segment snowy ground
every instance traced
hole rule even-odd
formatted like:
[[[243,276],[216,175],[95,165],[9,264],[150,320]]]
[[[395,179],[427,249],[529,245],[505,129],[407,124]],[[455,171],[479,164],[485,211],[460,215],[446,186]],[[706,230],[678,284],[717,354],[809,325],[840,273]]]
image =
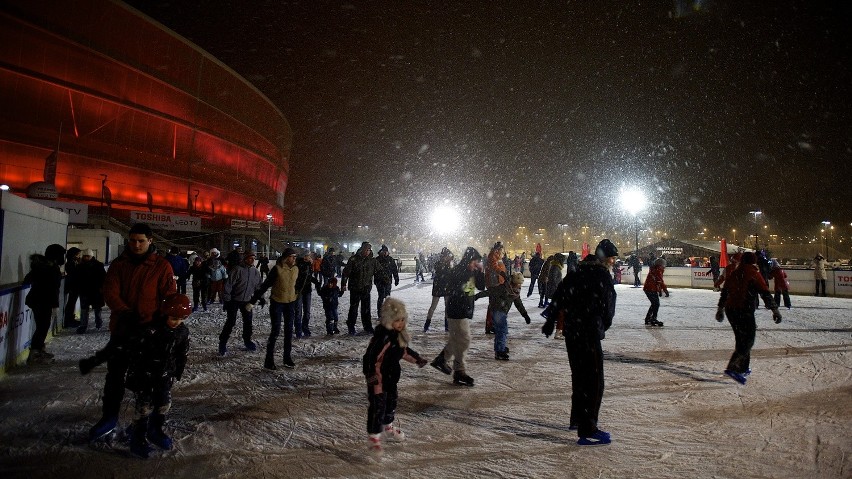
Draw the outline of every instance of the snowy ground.
[[[852,478],[852,299],[794,296],[792,311],[783,310],[784,322],[776,326],[765,309],[758,312],[759,327],[748,386],[739,386],[721,373],[734,345],[730,328],[713,320],[718,293],[680,288],[663,300],[659,319],[666,323],[663,329],[646,329],[642,323],[648,303],[642,291],[619,284],[617,315],[604,343],[606,384],[600,426],[614,436],[610,446],[579,447],[568,425],[570,378],[564,342],[541,336],[536,296],[524,300],[535,322],[528,326],[514,309],[510,316],[510,362],[494,361],[492,336],[482,334],[486,301],[478,302],[468,372],[477,380],[474,388],[455,387],[448,377],[431,368],[404,363],[397,420],[409,437],[405,443],[388,445],[380,463],[366,455],[366,394],[360,363],[367,337],[323,337],[321,304],[314,302],[312,324],[314,337],[294,343],[295,370],[263,371],[263,350],[252,353],[241,350],[239,322],[230,344],[231,354],[221,359],[214,353],[224,316],[220,308],[191,316],[192,350],[186,377],[175,386],[169,429],[176,439],[176,448],[144,461],[129,456],[120,436],[110,444],[87,444],[87,430],[99,417],[104,367],[82,378],[77,371],[77,360],[106,343],[108,333],[63,334],[48,345],[58,360],[52,365],[17,367],[0,384],[0,474],[4,477],[406,477],[711,478]],[[421,333],[432,285],[415,285],[408,274],[392,294],[406,302],[412,315],[413,348],[430,359],[444,347],[444,332]],[[255,339],[263,344],[270,326],[266,308],[255,319]],[[132,398],[127,394],[121,420],[126,426],[132,418]],[[342,318],[348,309],[348,294],[341,298]]]

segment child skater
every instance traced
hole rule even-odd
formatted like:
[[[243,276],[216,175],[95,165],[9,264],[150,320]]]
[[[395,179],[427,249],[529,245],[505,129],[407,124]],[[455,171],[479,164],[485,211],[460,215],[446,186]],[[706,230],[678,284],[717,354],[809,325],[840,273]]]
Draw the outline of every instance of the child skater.
[[[343,293],[337,285],[337,277],[331,277],[323,287],[316,286],[318,294],[322,300],[326,318],[326,323],[327,335],[340,334],[337,326],[338,318],[338,302],[339,298]]]
[[[476,295],[477,299],[485,296],[489,296],[489,304],[493,316],[494,342],[495,360],[509,360],[509,349],[507,345],[508,331],[508,315],[513,303],[529,325],[532,322],[520,298],[520,290],[524,280],[523,273],[517,272],[511,274],[511,281],[502,285],[490,288],[485,291]]]
[[[382,453],[382,438],[398,441],[404,440],[404,433],[393,425],[398,396],[397,387],[401,372],[399,361],[404,359],[422,368],[428,363],[419,354],[408,347],[411,338],[407,327],[408,315],[404,302],[389,296],[383,304],[380,314],[380,324],[375,327],[374,334],[363,357],[363,371],[367,382],[369,403],[367,421],[370,452],[377,455]]]
[[[189,347],[189,331],[183,321],[191,312],[192,308],[188,296],[180,294],[172,294],[164,300],[160,309],[160,317],[155,319],[153,325],[143,327],[139,341],[131,346],[130,361],[125,387],[136,393],[136,417],[131,435],[130,446],[131,453],[142,458],[148,458],[153,449],[151,443],[164,450],[171,450],[174,441],[163,431],[165,416],[171,405],[171,389],[174,382],[181,379],[186,364]]]

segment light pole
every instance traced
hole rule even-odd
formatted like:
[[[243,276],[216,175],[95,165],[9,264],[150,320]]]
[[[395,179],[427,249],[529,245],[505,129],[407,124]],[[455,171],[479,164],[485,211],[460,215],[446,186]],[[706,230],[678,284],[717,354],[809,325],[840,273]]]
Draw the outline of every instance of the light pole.
[[[562,247],[561,252],[565,252],[565,231],[568,226],[567,224],[562,223],[558,223],[558,227],[562,230]]]
[[[732,229],[733,237],[733,244],[736,244],[737,239],[736,238],[736,229]]]
[[[759,249],[758,240],[758,235],[759,231],[758,224],[758,216],[762,214],[762,210],[753,210],[748,213],[753,215],[753,220],[755,224],[756,233],[753,235],[755,238],[755,250]]]
[[[624,209],[633,216],[635,236],[635,249],[634,253],[638,256],[639,251],[638,241],[639,235],[638,214],[646,207],[647,201],[643,192],[637,188],[621,189],[621,201]]]
[[[270,258],[271,250],[271,225],[273,220],[273,216],[271,213],[267,213],[266,217],[268,222],[268,237],[266,258]]]
[[[823,225],[822,235],[823,233],[824,253],[825,257],[828,258],[826,234],[826,231],[831,224],[830,221],[825,220],[820,223]]]

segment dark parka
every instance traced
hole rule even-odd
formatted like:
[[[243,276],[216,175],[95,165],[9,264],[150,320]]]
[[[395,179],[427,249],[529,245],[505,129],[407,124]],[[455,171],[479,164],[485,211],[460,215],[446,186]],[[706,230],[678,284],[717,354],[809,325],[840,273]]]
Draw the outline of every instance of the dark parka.
[[[77,267],[78,276],[80,281],[79,292],[81,296],[87,298],[90,303],[93,307],[99,308],[104,306],[104,299],[102,289],[106,275],[106,271],[103,263],[92,257],[90,260],[81,262]]]
[[[25,304],[30,307],[46,307],[55,308],[59,307],[59,293],[62,277],[59,265],[55,260],[50,260],[42,254],[34,254],[30,256],[30,271],[25,277],[23,283],[32,285],[26,297]]]
[[[363,372],[368,381],[374,377],[381,385],[392,385],[398,383],[401,375],[400,359],[404,359],[415,364],[420,357],[417,352],[408,347],[399,346],[398,332],[380,324],[375,327],[373,336],[362,359]]]
[[[357,293],[365,293],[372,291],[373,281],[379,268],[381,268],[376,259],[373,255],[372,250],[367,257],[361,255],[362,248],[359,248],[355,255],[350,258],[342,272],[342,290],[347,288],[351,291]]]
[[[605,339],[605,333],[612,324],[616,303],[616,294],[609,269],[592,253],[579,263],[577,272],[569,273],[558,287],[553,300],[564,314],[564,325],[563,332],[566,338],[584,336]]]
[[[476,290],[483,291],[485,288],[485,276],[483,271],[479,269],[471,272],[468,268],[470,261],[477,259],[481,259],[481,256],[477,258],[478,252],[474,255],[467,251],[459,263],[448,274],[448,282],[449,290],[447,308],[447,316],[454,319],[473,318],[475,304]]]
[[[376,270],[375,283],[378,286],[382,284],[388,286],[393,283],[395,285],[399,283],[398,269],[396,264],[396,260],[389,255],[380,255],[376,259],[378,266]]]

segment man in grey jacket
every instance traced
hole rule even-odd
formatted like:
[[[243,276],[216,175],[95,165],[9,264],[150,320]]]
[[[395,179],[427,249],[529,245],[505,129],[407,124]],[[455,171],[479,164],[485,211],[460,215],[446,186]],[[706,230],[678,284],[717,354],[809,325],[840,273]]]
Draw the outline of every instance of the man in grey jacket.
[[[360,302],[360,307],[363,329],[363,334],[373,334],[373,328],[370,309],[372,285],[377,269],[381,267],[372,253],[372,247],[370,243],[365,241],[348,262],[342,273],[341,291],[350,291],[350,306],[347,319],[348,335],[356,335],[355,326]]]
[[[253,305],[250,301],[261,283],[260,271],[254,266],[255,258],[255,253],[250,250],[244,254],[242,263],[232,269],[230,275],[225,281],[223,295],[224,306],[227,313],[227,318],[219,338],[219,354],[223,356],[227,353],[227,343],[236,321],[237,310],[241,313],[243,324],[243,338],[246,349],[250,351],[254,351],[258,348],[252,339]]]

